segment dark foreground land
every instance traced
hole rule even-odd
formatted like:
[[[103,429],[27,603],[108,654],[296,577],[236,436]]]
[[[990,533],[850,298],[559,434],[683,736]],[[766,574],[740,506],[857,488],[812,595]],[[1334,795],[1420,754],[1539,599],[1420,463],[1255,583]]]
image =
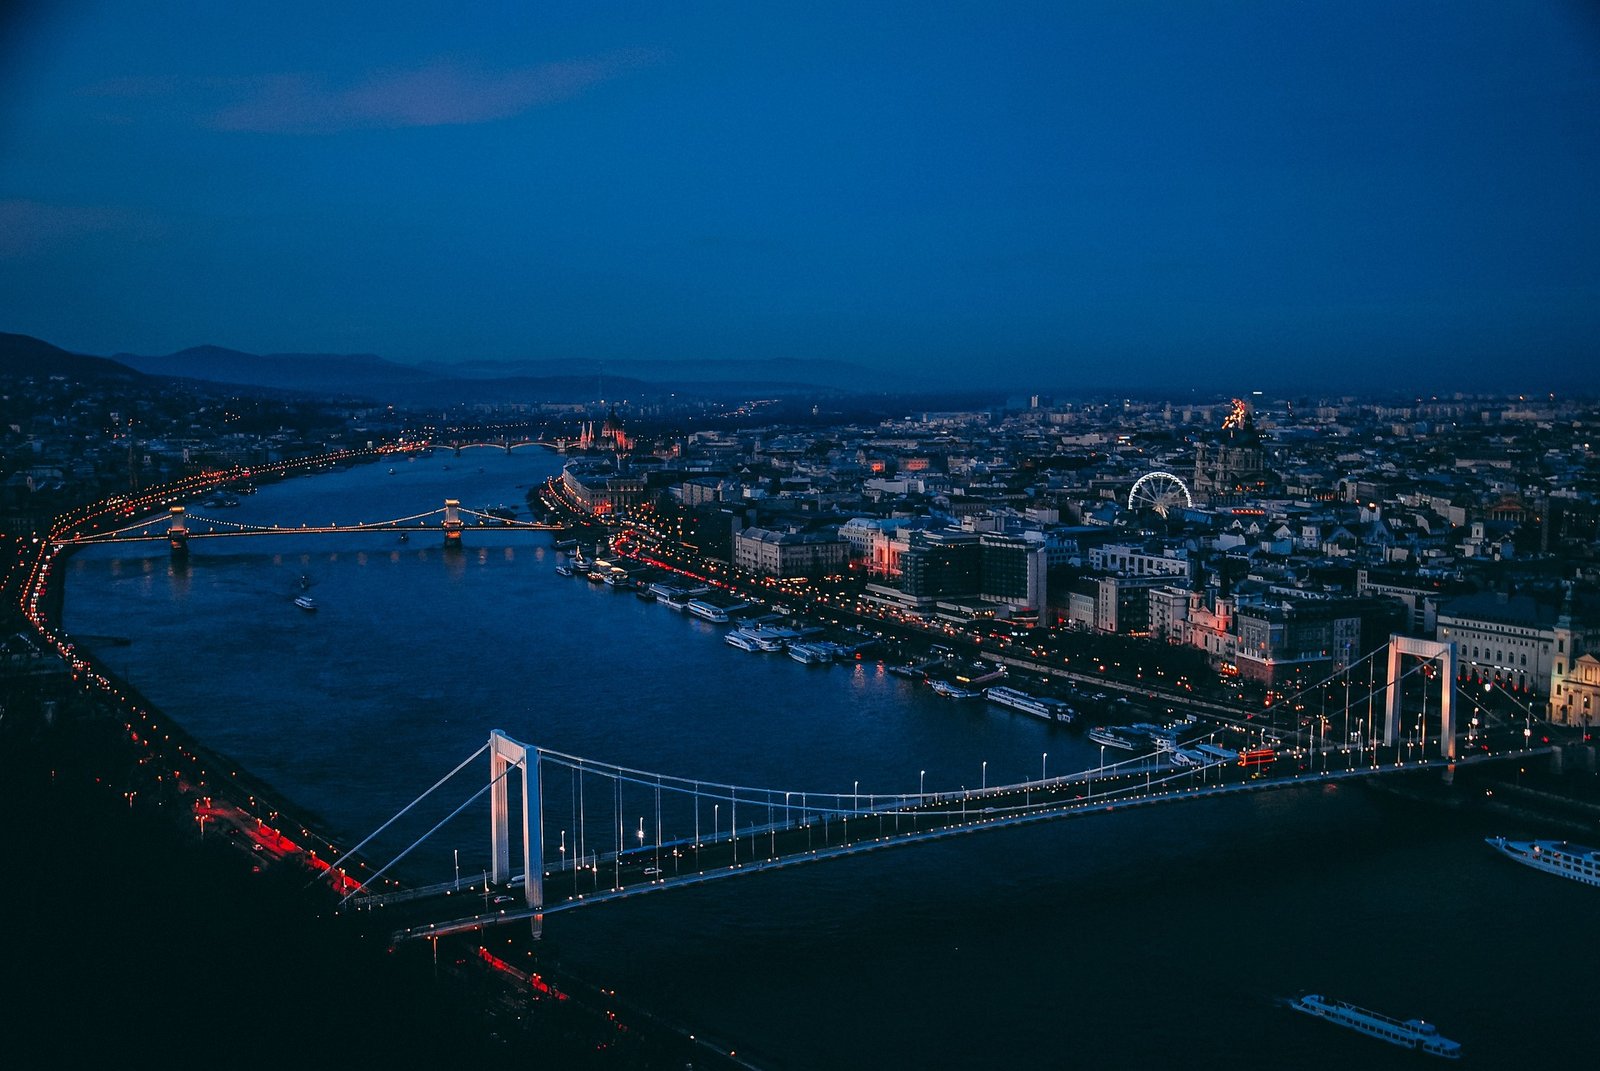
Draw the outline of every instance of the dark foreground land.
[[[358,935],[322,895],[307,891],[308,875],[302,868],[270,865],[225,836],[198,837],[186,804],[154,784],[117,722],[90,697],[65,695],[49,723],[31,697],[11,691],[0,724],[0,826],[7,838],[0,889],[5,995],[0,1001],[0,1036],[7,1066],[41,1066],[46,1059],[77,1067],[96,1059],[137,1067],[199,1060],[214,1066],[345,1064],[476,1066],[491,1058],[564,1068],[675,1068],[717,1066],[670,1032],[626,1029],[594,1002],[529,994],[526,983],[484,965],[471,942],[440,946],[437,964],[426,942],[394,949]]]

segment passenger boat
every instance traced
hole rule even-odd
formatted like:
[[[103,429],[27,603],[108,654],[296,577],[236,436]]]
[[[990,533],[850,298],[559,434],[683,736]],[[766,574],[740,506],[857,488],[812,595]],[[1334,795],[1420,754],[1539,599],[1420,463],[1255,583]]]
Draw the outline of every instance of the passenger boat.
[[[1124,750],[1137,750],[1142,742],[1139,738],[1119,730],[1108,727],[1093,727],[1087,734],[1089,740],[1098,744]]]
[[[1033,696],[1014,688],[1002,686],[991,686],[984,691],[985,697],[991,702],[1042,718],[1062,723],[1071,723],[1074,713],[1070,705],[1060,700]]]
[[[931,686],[935,693],[943,697],[953,699],[974,699],[979,698],[984,694],[976,690],[965,689],[958,686],[942,680],[935,680],[931,682]]]
[[[1318,994],[1306,994],[1286,1002],[1291,1009],[1368,1035],[1398,1046],[1415,1050],[1448,1059],[1461,1059],[1460,1043],[1442,1037],[1435,1026],[1420,1019],[1400,1020],[1338,1000]]]
[[[1150,723],[1135,723],[1128,728],[1131,733],[1143,734],[1151,740],[1157,751],[1172,751],[1175,747],[1179,729],[1175,726],[1163,726]]]
[[[575,570],[571,565],[563,563],[556,566],[554,571],[559,575],[569,577],[575,575]]]
[[[295,597],[293,601],[295,606],[305,611],[312,612],[316,611],[317,607],[313,598],[308,595],[303,594]]]
[[[730,645],[746,651],[755,652],[760,652],[762,649],[751,635],[743,629],[735,629],[725,635],[725,642]]]
[[[714,604],[696,599],[686,602],[685,607],[689,613],[709,621],[721,623],[727,622],[730,618],[728,611]]]
[[[782,651],[787,644],[800,638],[800,633],[792,629],[776,628],[757,623],[743,629],[760,650],[768,652]]]
[[[1502,836],[1486,838],[1486,843],[1515,861],[1543,871],[1572,879],[1588,885],[1600,887],[1600,850],[1563,841],[1544,840],[1532,841],[1511,841]]]
[[[833,654],[831,650],[817,644],[801,643],[791,643],[788,647],[788,653],[791,658],[806,665],[825,665],[832,661]]]

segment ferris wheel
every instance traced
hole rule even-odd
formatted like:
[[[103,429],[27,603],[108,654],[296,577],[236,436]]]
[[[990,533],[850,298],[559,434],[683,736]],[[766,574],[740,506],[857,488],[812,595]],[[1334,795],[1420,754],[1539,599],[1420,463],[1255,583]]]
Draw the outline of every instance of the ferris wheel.
[[[1140,477],[1134,484],[1129,495],[1128,506],[1130,510],[1153,510],[1162,517],[1168,516],[1170,510],[1177,507],[1193,507],[1193,501],[1188,488],[1180,478],[1168,472],[1156,471]]]

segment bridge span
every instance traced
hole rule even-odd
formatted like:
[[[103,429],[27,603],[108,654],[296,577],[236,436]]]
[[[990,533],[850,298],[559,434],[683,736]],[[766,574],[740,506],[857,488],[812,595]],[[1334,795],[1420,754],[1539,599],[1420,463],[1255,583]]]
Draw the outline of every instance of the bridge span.
[[[57,537],[52,543],[59,548],[111,543],[167,541],[174,554],[185,554],[191,541],[205,539],[316,535],[340,533],[438,533],[447,545],[459,544],[469,517],[479,525],[519,530],[546,531],[564,530],[561,524],[512,517],[463,507],[457,499],[447,499],[441,507],[412,515],[370,522],[317,524],[251,523],[195,515],[181,505],[171,506],[167,514],[146,517],[111,530],[83,532]]]

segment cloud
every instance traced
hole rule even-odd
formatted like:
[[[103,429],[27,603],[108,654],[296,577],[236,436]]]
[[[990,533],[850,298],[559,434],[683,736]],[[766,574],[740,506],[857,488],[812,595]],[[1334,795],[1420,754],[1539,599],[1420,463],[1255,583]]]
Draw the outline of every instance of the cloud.
[[[329,133],[350,130],[477,124],[508,118],[541,106],[573,98],[592,87],[645,64],[651,57],[646,53],[629,52],[600,58],[562,61],[491,72],[452,61],[439,61],[419,68],[375,74],[354,85],[334,86],[323,75],[281,74],[237,81],[235,85],[244,91],[243,98],[208,115],[206,124],[220,130],[280,133]]]
[[[138,219],[124,210],[94,206],[58,205],[29,200],[0,200],[0,258],[15,258],[34,254],[66,240],[83,235],[103,233],[137,233],[146,229]]]

